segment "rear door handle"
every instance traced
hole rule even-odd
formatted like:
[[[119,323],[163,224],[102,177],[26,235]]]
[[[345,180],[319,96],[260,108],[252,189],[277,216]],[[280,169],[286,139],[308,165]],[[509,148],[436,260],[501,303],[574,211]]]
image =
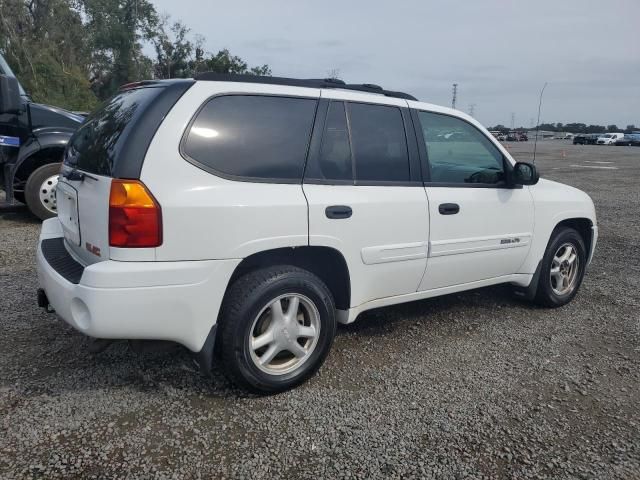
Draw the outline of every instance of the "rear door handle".
[[[459,212],[460,208],[458,204],[454,203],[444,203],[439,205],[439,213],[443,215],[449,215],[456,214]]]
[[[343,219],[348,218],[352,216],[352,211],[351,207],[342,205],[337,205],[333,206],[330,206],[325,209],[325,213],[328,219]]]

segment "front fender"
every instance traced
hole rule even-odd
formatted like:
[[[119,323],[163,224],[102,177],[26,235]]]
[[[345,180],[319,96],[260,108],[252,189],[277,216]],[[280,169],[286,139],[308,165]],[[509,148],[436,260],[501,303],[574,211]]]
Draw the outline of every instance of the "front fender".
[[[534,273],[539,262],[543,257],[552,232],[560,222],[571,219],[586,219],[590,221],[592,226],[596,227],[596,219],[595,208],[592,200],[585,192],[570,186],[547,180],[540,179],[539,184],[529,187],[533,198],[535,211],[534,232],[531,248],[526,259],[518,273]],[[594,244],[592,237],[592,249],[587,255],[592,256]],[[594,229],[595,235],[598,231]]]
[[[13,171],[14,175],[25,161],[35,154],[49,148],[54,148],[65,149],[73,133],[69,131],[51,129],[43,130],[31,137],[21,146]],[[13,182],[13,178],[10,180]]]

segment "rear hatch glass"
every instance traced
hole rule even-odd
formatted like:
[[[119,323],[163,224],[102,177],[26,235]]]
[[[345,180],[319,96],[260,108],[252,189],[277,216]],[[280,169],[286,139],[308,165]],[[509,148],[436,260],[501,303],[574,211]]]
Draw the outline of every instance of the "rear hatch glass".
[[[107,102],[87,119],[74,135],[69,143],[64,163],[69,166],[85,172],[108,176],[112,176],[118,162],[123,160],[118,154],[135,123],[136,119],[163,89],[156,87],[146,87],[122,91]]]

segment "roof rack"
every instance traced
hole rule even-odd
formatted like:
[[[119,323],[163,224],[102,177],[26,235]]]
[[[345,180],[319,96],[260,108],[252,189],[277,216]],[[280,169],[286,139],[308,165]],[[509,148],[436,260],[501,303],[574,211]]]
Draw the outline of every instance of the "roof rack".
[[[327,88],[342,89],[379,94],[389,97],[400,98],[408,100],[417,100],[415,97],[407,93],[385,90],[380,86],[372,84],[347,84],[343,81],[338,79],[301,79],[243,74],[230,74],[210,72],[204,72],[194,76],[195,80],[233,82],[256,83],[305,87],[310,88]]]

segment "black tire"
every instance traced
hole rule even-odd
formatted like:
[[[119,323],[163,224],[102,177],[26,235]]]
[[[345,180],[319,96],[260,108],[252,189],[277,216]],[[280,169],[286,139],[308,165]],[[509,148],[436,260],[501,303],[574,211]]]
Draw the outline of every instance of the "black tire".
[[[48,178],[57,174],[60,170],[61,163],[50,163],[42,166],[32,172],[27,181],[24,193],[26,203],[31,213],[42,220],[54,217],[58,214],[51,211],[44,205],[40,199],[40,189],[44,181]]]
[[[280,265],[253,271],[237,279],[229,288],[225,296],[219,318],[219,334],[216,347],[219,351],[225,374],[236,384],[255,393],[271,394],[287,390],[301,384],[317,372],[328,354],[336,332],[336,321],[334,300],[328,288],[317,276],[305,270],[290,265]],[[282,374],[269,374],[258,368],[252,359],[249,343],[254,321],[263,309],[279,296],[291,293],[302,295],[312,302],[319,314],[320,327],[317,342],[306,360],[291,372]]]
[[[536,293],[535,302],[545,307],[556,308],[564,305],[568,303],[574,298],[578,291],[582,282],[586,267],[587,255],[584,241],[580,234],[574,229],[569,227],[560,227],[553,231],[542,261],[538,287]],[[560,295],[554,291],[551,276],[551,271],[554,255],[565,244],[570,244],[575,248],[578,262],[578,268],[573,289],[566,294]]]

